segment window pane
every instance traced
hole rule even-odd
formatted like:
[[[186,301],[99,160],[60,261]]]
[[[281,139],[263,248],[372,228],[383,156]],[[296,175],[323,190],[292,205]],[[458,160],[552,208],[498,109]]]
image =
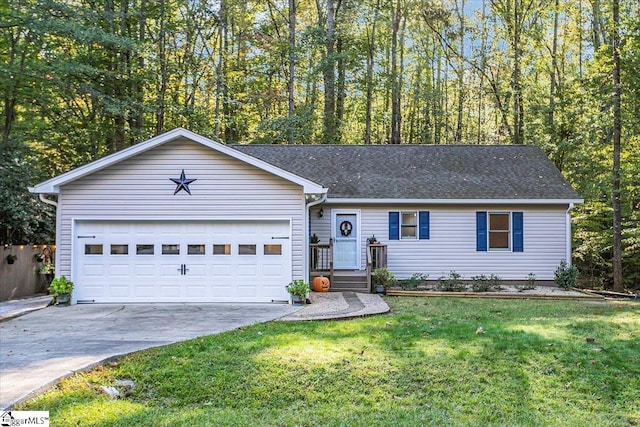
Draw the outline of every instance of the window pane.
[[[416,226],[417,224],[417,213],[415,212],[403,212],[402,215],[402,225],[405,226]]]
[[[265,244],[264,247],[264,255],[281,255],[282,253],[282,245],[276,244]]]
[[[489,232],[489,249],[509,249],[509,232]]]
[[[416,237],[416,233],[417,227],[415,226],[402,226],[401,229],[401,236],[404,238],[414,238]]]
[[[214,244],[213,247],[213,255],[230,255],[231,253],[231,245],[229,244]]]
[[[256,255],[256,245],[253,245],[246,244],[242,245],[239,245],[239,255]]]
[[[509,231],[509,214],[490,214],[490,230],[496,230]]]
[[[124,244],[112,244],[110,247],[110,254],[113,255],[127,255],[128,253],[128,245]]]
[[[205,255],[205,245],[203,244],[192,244],[188,245],[188,255]]]
[[[101,244],[85,244],[85,254],[90,255],[102,255],[103,253],[103,245]]]
[[[163,244],[162,247],[162,255],[179,255],[180,253],[180,248],[178,244]]]
[[[154,253],[154,245],[150,244],[137,244],[136,247],[136,254],[139,255],[153,255]]]

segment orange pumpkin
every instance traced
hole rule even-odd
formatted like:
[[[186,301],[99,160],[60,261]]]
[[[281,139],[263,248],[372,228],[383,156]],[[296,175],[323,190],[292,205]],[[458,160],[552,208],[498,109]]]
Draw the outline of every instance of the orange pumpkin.
[[[328,278],[321,276],[314,278],[313,283],[313,290],[317,292],[328,292],[330,287],[330,282]]]

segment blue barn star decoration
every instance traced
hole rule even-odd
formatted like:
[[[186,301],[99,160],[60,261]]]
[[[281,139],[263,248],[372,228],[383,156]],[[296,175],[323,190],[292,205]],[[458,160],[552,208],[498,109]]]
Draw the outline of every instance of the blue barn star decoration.
[[[186,178],[184,168],[181,173],[180,178],[170,178],[170,180],[174,182],[177,186],[175,190],[174,195],[178,193],[179,191],[183,190],[189,194],[190,196],[191,194],[189,187],[189,183],[190,184],[198,179],[188,179]]]

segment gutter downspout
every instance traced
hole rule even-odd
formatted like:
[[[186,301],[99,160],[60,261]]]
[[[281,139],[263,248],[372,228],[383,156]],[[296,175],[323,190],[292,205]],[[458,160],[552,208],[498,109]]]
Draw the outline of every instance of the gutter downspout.
[[[45,198],[44,194],[40,193],[39,196],[40,201],[53,206],[57,209],[58,205],[58,204],[56,201]]]
[[[566,231],[566,261],[568,266],[572,266],[572,240],[571,235],[572,237],[571,228],[571,211],[574,207],[574,203],[570,203],[566,212],[566,227],[565,225]]]
[[[306,210],[305,208],[304,224],[305,236],[304,241],[305,247],[303,253],[304,254],[303,259],[304,264],[303,273],[304,277],[306,278],[305,281],[309,281],[309,246],[310,242],[309,242],[310,210],[311,207],[324,203],[327,199],[327,189],[319,199],[305,204]]]

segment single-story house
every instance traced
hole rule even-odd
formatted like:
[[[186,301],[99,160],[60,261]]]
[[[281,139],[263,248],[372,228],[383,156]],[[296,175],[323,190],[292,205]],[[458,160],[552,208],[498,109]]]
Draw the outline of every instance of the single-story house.
[[[465,277],[495,274],[506,280],[523,280],[532,272],[538,280],[552,280],[559,262],[571,258],[570,209],[583,201],[539,148],[530,146],[466,145],[227,145],[179,128],[62,174],[29,189],[57,207],[56,274],[68,276],[75,284],[73,302],[119,303],[148,302],[265,302],[289,300],[285,286],[294,279],[309,280],[320,273],[332,277],[332,289],[367,289],[367,273],[377,266],[386,266],[400,279],[416,273],[428,274],[431,280],[455,271]],[[57,195],[55,202],[46,195]]]

